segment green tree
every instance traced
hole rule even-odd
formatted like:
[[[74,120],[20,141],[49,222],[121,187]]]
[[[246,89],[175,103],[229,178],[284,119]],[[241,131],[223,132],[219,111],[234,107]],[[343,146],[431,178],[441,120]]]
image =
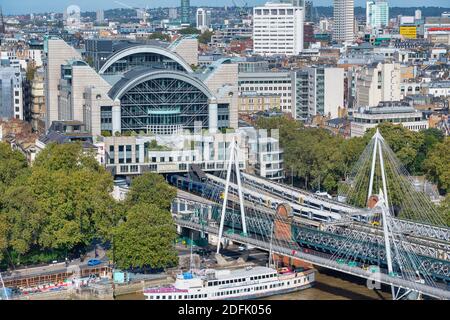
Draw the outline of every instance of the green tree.
[[[429,153],[423,164],[427,177],[433,182],[438,184],[438,186],[443,192],[448,193],[450,192],[450,137],[446,137],[444,141],[440,143],[435,144]]]
[[[215,34],[211,31],[207,30],[201,34],[198,38],[199,43],[206,44],[207,44],[211,41],[211,37]]]
[[[390,147],[408,171],[412,174],[416,174],[415,164],[418,151],[424,142],[424,137],[423,133],[418,133],[410,130],[400,125],[395,125],[389,122],[385,122],[378,125],[378,127],[383,137],[387,142]],[[364,137],[369,141],[374,134],[376,129],[374,128],[365,133]]]
[[[154,32],[148,36],[148,39],[153,40],[160,40],[169,42],[171,39],[170,35],[166,34],[164,34],[161,32]]]
[[[187,27],[185,28],[184,28],[178,31],[179,34],[183,35],[187,35],[200,34],[200,31],[194,27]]]
[[[25,157],[18,151],[13,151],[10,146],[6,143],[0,141],[0,192],[3,185],[9,185],[20,175],[25,171],[27,167],[27,163]]]
[[[162,209],[169,210],[172,202],[176,195],[176,189],[171,186],[165,181],[163,176],[155,173],[148,172],[133,179],[130,189],[127,195],[126,202],[130,207],[140,203],[153,204]]]
[[[8,241],[10,225],[8,223],[7,219],[5,215],[0,213],[0,263],[4,258],[4,254],[7,249],[9,245],[9,241]]]
[[[68,171],[76,170],[84,168],[90,169],[96,171],[100,171],[102,168],[96,160],[92,151],[83,150],[81,143],[74,143],[60,144],[52,143],[39,153],[34,162],[34,166],[39,168],[41,167],[51,171],[61,170]]]
[[[445,218],[445,219],[447,226],[450,226],[450,194],[447,194],[447,195],[444,200],[441,204],[440,209]]]
[[[174,243],[176,238],[176,230],[170,212],[160,208],[156,205],[147,203],[140,203],[130,208],[127,213],[126,220],[115,229],[114,238],[114,254],[115,262],[119,268],[123,269],[148,267],[153,268],[162,268],[177,265],[177,253],[174,247]]]
[[[8,240],[8,246],[20,256],[25,254],[34,246],[38,244],[39,237],[42,227],[45,222],[45,216],[41,215],[41,210],[39,209],[37,200],[32,195],[29,186],[25,185],[16,185],[7,189],[0,205],[2,209],[0,215],[2,215],[9,228],[6,236]]]

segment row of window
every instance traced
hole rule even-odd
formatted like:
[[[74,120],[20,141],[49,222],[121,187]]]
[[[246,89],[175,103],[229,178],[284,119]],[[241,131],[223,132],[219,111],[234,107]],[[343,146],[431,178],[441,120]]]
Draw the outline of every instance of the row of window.
[[[294,11],[293,9],[255,9],[254,12],[255,15],[270,15],[268,14],[275,15],[293,15]]]
[[[190,295],[163,295],[149,296],[149,300],[166,300],[179,299],[179,300],[186,299],[184,300],[193,299],[203,299],[207,298],[207,294],[192,294]],[[215,296],[226,296],[249,292],[253,290],[249,287],[245,288],[230,290],[221,291],[215,293]],[[286,282],[281,282],[273,284],[267,285],[262,285],[254,287],[253,291],[258,291],[276,288],[290,285],[290,281]],[[293,284],[302,283],[304,279],[297,279],[293,281]],[[234,279],[233,283],[234,282],[241,282],[245,281],[245,278],[241,279]],[[269,277],[275,277],[275,273],[270,275],[263,275]],[[250,277],[253,278],[260,278],[261,276],[256,277]]]
[[[253,91],[257,90],[264,91],[271,91],[275,90],[277,91],[281,90],[285,91],[290,90],[292,89],[288,87],[239,87],[240,91]]]
[[[188,300],[189,299],[196,299],[207,298],[207,294],[196,294],[194,295],[177,295],[179,296],[173,295],[175,296],[170,295],[166,296],[164,295],[158,296],[160,295],[154,296],[150,296],[149,299],[151,300],[155,299],[156,300],[172,300],[172,298],[173,296],[173,299],[177,299],[177,296],[179,300],[184,299]]]
[[[219,281],[214,281],[208,282],[209,287],[210,286],[214,286],[227,284],[238,283],[247,281],[247,278],[236,278],[238,279],[234,279]],[[250,277],[250,281],[264,279],[268,278],[272,278],[276,276],[276,274],[265,274],[267,275],[263,275],[252,277]]]

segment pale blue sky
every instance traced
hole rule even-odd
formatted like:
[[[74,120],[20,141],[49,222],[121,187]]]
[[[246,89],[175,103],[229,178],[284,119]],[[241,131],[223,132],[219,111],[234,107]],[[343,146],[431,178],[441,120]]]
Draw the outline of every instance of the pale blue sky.
[[[79,5],[83,11],[94,11],[100,8],[107,9],[121,7],[112,0],[0,0],[0,6],[2,6],[4,14],[22,14],[53,11],[56,12],[63,12],[66,7],[71,4]],[[450,7],[450,0],[389,0],[390,6],[422,6],[425,4],[428,6],[439,6]],[[134,6],[144,7],[147,5],[150,7],[160,7],[179,6],[180,0],[122,0],[119,1]],[[211,5],[213,2],[215,6],[224,5],[233,6],[232,0],[191,0],[191,4],[195,6],[202,5]],[[331,5],[333,0],[313,0],[315,5]],[[266,0],[247,0],[249,5],[261,4],[266,2]],[[355,0],[355,6],[365,6],[365,0]]]

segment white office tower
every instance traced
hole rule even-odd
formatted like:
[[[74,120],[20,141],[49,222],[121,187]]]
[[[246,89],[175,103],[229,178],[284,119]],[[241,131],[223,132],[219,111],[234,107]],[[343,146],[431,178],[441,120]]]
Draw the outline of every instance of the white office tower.
[[[196,23],[197,29],[203,32],[204,31],[208,29],[211,23],[211,11],[203,9],[204,8],[199,8],[197,9],[196,18]]]
[[[415,11],[415,20],[420,20],[422,17],[422,11],[418,9],[416,10]]]
[[[270,2],[261,7],[255,7],[253,10],[253,17],[254,21],[253,30],[254,53],[262,55],[294,55],[298,54],[303,50],[304,28],[304,7],[296,7],[291,4],[277,3],[270,3]]]
[[[384,27],[388,25],[389,21],[389,7],[387,2],[383,0],[375,1],[366,1],[366,26],[371,29],[376,29]]]
[[[334,7],[333,11],[334,15],[333,40],[339,42],[352,42],[354,39],[354,0],[334,0]]]
[[[99,23],[103,23],[104,21],[104,10],[100,9],[98,11],[97,9],[96,16],[96,22]]]

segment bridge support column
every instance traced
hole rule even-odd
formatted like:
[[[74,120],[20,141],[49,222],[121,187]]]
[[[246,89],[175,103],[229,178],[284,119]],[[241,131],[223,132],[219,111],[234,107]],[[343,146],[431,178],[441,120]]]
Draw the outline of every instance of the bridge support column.
[[[293,211],[291,207],[287,204],[280,204],[277,209],[277,215],[283,218],[275,220],[274,225],[273,234],[272,236],[276,239],[291,241],[293,240],[292,231]],[[291,258],[291,257],[274,254],[273,256],[273,260],[276,267],[281,267],[285,266],[298,268],[299,267],[308,268],[312,268],[312,264],[306,262],[299,259]]]

